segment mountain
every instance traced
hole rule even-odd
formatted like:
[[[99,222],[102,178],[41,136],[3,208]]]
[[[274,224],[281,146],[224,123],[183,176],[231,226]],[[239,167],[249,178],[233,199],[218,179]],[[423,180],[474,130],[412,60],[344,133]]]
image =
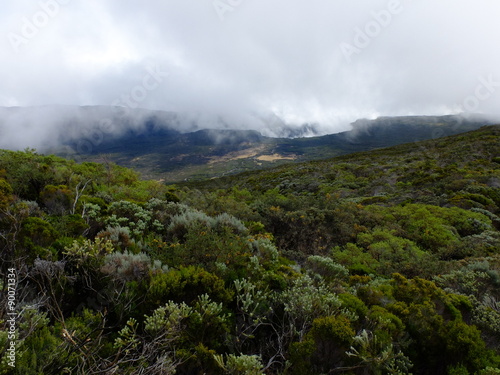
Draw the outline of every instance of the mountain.
[[[81,160],[98,161],[105,155],[106,159],[139,171],[144,177],[159,179],[169,182],[188,180],[201,180],[254,170],[262,169],[286,163],[321,159],[360,151],[364,151],[406,143],[442,137],[476,129],[493,122],[484,117],[474,116],[449,115],[451,116],[427,116],[383,117],[373,120],[358,120],[352,124],[352,130],[335,134],[304,138],[273,138],[264,136],[253,130],[207,129],[184,133],[167,126],[157,119],[147,119],[143,127],[129,130],[117,136],[107,137],[87,148],[89,152],[77,152],[73,155]],[[71,156],[86,140],[72,139],[65,142],[71,151],[67,156]]]
[[[276,189],[281,193],[298,195],[312,193],[323,196],[333,192],[342,198],[365,204],[371,203],[398,204],[405,202],[432,203],[440,206],[451,205],[484,208],[489,206],[494,213],[500,213],[500,125],[490,125],[472,131],[436,139],[398,145],[387,148],[358,152],[325,159],[278,166],[265,170],[249,172],[206,181],[194,181],[183,184],[206,190],[237,188],[261,192]]]
[[[255,114],[247,116],[245,121],[200,113],[181,113],[107,106],[42,106],[0,108],[0,148],[15,149],[35,148],[44,153],[51,153],[81,161],[112,161],[140,172],[144,178],[159,179],[170,182],[208,179],[248,171],[268,168],[280,164],[320,159],[361,151],[369,150],[455,134],[475,129],[494,122],[484,116],[472,115],[383,117],[372,120],[360,119],[351,124],[351,130],[329,135],[319,135],[319,125],[306,123],[301,125],[288,124],[276,115],[262,116]]]

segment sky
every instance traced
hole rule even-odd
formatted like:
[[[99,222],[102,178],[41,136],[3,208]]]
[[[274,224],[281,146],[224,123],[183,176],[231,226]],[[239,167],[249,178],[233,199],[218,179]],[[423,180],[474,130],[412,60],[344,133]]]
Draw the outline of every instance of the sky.
[[[353,0],[152,0],[140,2],[136,0],[50,0],[30,1],[4,0],[0,17],[0,106],[87,105],[109,105],[221,116],[236,127],[263,128],[273,123],[254,119],[274,114],[290,124],[316,123],[324,134],[347,130],[350,123],[359,118],[402,115],[432,115],[471,112],[500,114],[500,2],[496,0]]]

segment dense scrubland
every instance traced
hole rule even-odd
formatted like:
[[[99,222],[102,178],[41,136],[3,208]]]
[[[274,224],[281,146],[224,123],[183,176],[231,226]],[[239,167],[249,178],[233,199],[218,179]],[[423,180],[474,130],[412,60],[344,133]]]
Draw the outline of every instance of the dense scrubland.
[[[54,156],[39,155],[36,151],[0,151],[0,238],[3,298],[7,295],[7,273],[16,273],[16,367],[9,366],[7,328],[0,332],[1,373],[30,374],[470,374],[500,374],[500,125],[490,126],[470,133],[312,162],[285,165],[272,169],[199,182],[171,185],[142,180],[136,172],[110,163],[77,163]],[[8,305],[2,302],[0,317],[6,328]]]

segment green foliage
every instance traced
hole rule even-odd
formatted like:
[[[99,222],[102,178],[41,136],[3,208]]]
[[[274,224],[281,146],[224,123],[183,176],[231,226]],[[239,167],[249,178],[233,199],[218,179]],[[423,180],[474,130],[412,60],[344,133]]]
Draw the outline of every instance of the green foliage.
[[[263,370],[264,366],[263,365],[260,357],[256,355],[246,355],[242,354],[238,355],[230,354],[225,356],[225,360],[222,355],[215,355],[214,357],[219,367],[224,370],[224,374],[233,375],[260,375],[264,374]]]
[[[425,259],[428,258],[428,254],[421,250],[413,241],[393,235],[397,232],[379,229],[375,229],[372,233],[360,233],[357,238],[357,243],[365,248],[367,252],[378,263],[376,269],[380,274],[389,275],[396,272],[411,276],[425,274],[426,270],[421,267],[426,265]]]
[[[423,249],[427,249],[433,252],[438,252],[458,245],[461,236],[476,234],[488,229],[491,225],[491,221],[483,215],[454,207],[448,208],[427,205],[407,204],[409,205],[386,208],[371,206],[369,210],[385,215],[391,215],[399,225],[402,232],[410,239],[421,245]]]
[[[201,295],[206,294],[216,301],[227,302],[232,299],[232,294],[229,290],[225,288],[224,281],[217,276],[199,267],[190,266],[188,267],[181,267],[178,269],[171,269],[167,272],[156,273],[152,274],[147,296],[148,300],[157,305],[169,299],[176,301],[182,301],[191,302]]]
[[[193,312],[189,318],[189,323],[187,331],[192,341],[197,343],[201,343],[206,345],[210,345],[216,349],[220,348],[224,344],[225,338],[229,330],[229,315],[224,313],[224,310],[222,302],[217,303],[211,300],[208,294],[203,294],[198,296],[197,300],[193,305]]]
[[[351,274],[363,275],[374,274],[378,268],[380,264],[369,252],[359,246],[352,243],[347,243],[343,250],[338,246],[333,249],[332,254],[332,258],[337,262],[345,266]]]
[[[57,334],[47,327],[43,327],[35,332],[27,338],[23,344],[26,350],[16,362],[16,372],[19,374],[39,375],[45,373],[58,369],[64,368],[66,363],[62,362],[62,354],[59,348],[61,347],[62,341]]]
[[[178,373],[251,374],[323,374],[328,373],[369,374],[494,374],[499,365],[500,343],[500,244],[498,142],[500,128],[490,127],[468,135],[342,157],[198,183],[167,187],[156,181],[141,181],[136,173],[104,160],[104,164],[78,163],[30,151],[22,152],[0,151],[0,242],[2,275],[12,274],[0,282],[1,295],[8,296],[13,269],[16,275],[18,365],[14,374]],[[4,354],[7,340],[5,330],[0,332],[0,373],[9,373]],[[6,328],[5,306],[1,323]]]
[[[181,201],[180,200],[178,196],[172,191],[168,190],[170,191],[165,192],[165,194],[164,199],[169,202],[177,203]]]
[[[492,354],[487,348],[480,336],[480,331],[474,326],[470,326],[463,322],[456,320],[448,322],[446,329],[446,351],[449,359],[451,359],[452,363],[460,363],[473,373],[482,369],[491,364]]]
[[[95,241],[88,240],[84,240],[83,242],[78,241],[74,241],[72,245],[65,248],[64,254],[73,262],[78,266],[87,265],[91,263],[93,264],[97,264],[101,262],[101,258],[106,255],[111,253],[114,250],[111,242],[96,238]]]
[[[401,375],[408,374],[413,365],[409,358],[399,351],[391,344],[386,344],[380,341],[377,336],[366,330],[362,330],[360,334],[353,338],[354,343],[347,355],[354,358],[357,362],[356,367],[364,368],[366,372],[377,375],[388,374],[396,374]]]
[[[486,349],[485,343],[481,338],[479,330],[474,326],[467,325],[462,319],[461,309],[470,308],[468,301],[448,294],[436,287],[434,283],[420,279],[408,280],[399,275],[395,275],[393,283],[394,289],[393,295],[399,301],[389,306],[389,310],[398,315],[406,326],[414,342],[411,346],[409,353],[412,360],[417,365],[422,367],[422,358],[426,358],[432,366],[454,366],[459,364],[474,372],[479,370],[492,363],[493,359],[492,352]],[[446,348],[446,361],[435,354],[438,347]]]
[[[314,353],[315,349],[315,344],[313,338],[307,337],[309,338],[305,340],[300,342],[295,342],[290,345],[289,353],[289,357],[290,365],[289,373],[295,375],[311,375],[317,373],[313,371],[312,361],[312,357]]]
[[[141,253],[135,254],[125,251],[124,253],[118,252],[114,252],[106,255],[104,261],[101,271],[115,279],[123,282],[134,281],[139,281],[149,277],[150,274],[156,271],[161,272],[168,272],[168,267],[162,264],[158,261],[153,262],[147,254]]]
[[[36,375],[50,373],[64,373],[65,369],[69,367],[78,360],[78,355],[71,352],[66,343],[65,336],[67,331],[56,325],[50,325],[50,321],[47,317],[47,313],[41,312],[34,306],[26,306],[22,311],[17,321],[18,325],[15,368],[7,367],[4,361],[0,365],[0,369],[3,373],[24,374],[29,374]]]
[[[252,244],[256,251],[262,261],[268,263],[272,265],[276,265],[279,260],[279,252],[276,247],[268,237],[259,236],[255,239],[251,237],[249,240]]]
[[[184,303],[177,304],[172,301],[168,301],[165,305],[154,310],[151,316],[146,316],[145,325],[145,329],[148,333],[159,336],[161,335],[165,335],[165,339],[175,339],[179,337],[182,331],[183,325],[186,325],[186,320],[192,313],[194,310]]]
[[[334,346],[343,346],[350,345],[355,334],[347,317],[341,315],[339,316],[330,316],[317,318],[313,321],[311,333],[317,343],[320,341],[331,341]],[[325,350],[325,354],[331,350]],[[324,342],[323,345],[327,345]]]
[[[345,354],[355,335],[355,332],[351,326],[350,320],[346,316],[339,315],[337,316],[325,316],[314,319],[311,329],[301,342],[293,343],[290,347],[291,373],[294,374],[324,373],[335,367],[337,363],[342,363],[346,358]]]
[[[22,223],[18,239],[19,239],[19,246],[28,254],[30,254],[29,262],[33,261],[35,257],[38,257],[46,259],[51,257],[51,252],[47,249],[57,238],[58,234],[50,223],[38,217],[27,217]]]
[[[120,226],[107,226],[106,229],[101,231],[97,234],[96,239],[109,242],[112,246],[112,247],[123,251],[132,250],[132,251],[136,249],[136,243],[132,236],[129,228]]]
[[[500,368],[486,367],[486,368],[478,372],[478,375],[493,375],[500,374]]]
[[[371,307],[369,311],[366,315],[366,319],[373,328],[372,332],[377,338],[380,343],[390,343],[399,339],[404,335],[405,326],[399,317],[391,313],[384,308],[376,305]]]
[[[232,272],[226,277],[233,280],[238,277],[245,276],[247,265],[250,257],[254,255],[255,249],[252,238],[243,237],[238,234],[233,233],[232,229],[226,227],[219,229],[208,228],[202,224],[198,224],[190,227],[189,231],[184,235],[182,241],[171,244],[164,256],[165,262],[172,266],[179,266],[180,264],[201,266],[214,273],[217,268],[216,264],[222,264],[229,265]]]
[[[310,327],[314,319],[323,316],[329,316],[334,315],[340,311],[341,306],[341,302],[335,293],[333,293],[324,284],[315,285],[313,281],[309,276],[305,275],[295,280],[290,288],[284,291],[279,298],[283,304],[285,313],[293,326],[299,337],[303,337]]]
[[[468,375],[470,374],[466,367],[465,367],[461,365],[456,365],[458,366],[449,366],[447,370],[447,374],[450,375]]]
[[[52,171],[53,164],[66,163],[63,159],[52,156],[43,156],[38,154],[33,150],[26,150],[25,152],[0,150],[0,164],[7,173],[7,181],[12,187],[14,193],[22,199],[33,200],[37,200],[42,189],[47,185],[54,184],[55,180]]]
[[[368,307],[366,306],[364,302],[357,297],[351,294],[347,293],[342,293],[338,295],[338,297],[342,303],[342,306],[350,311],[358,317],[364,317],[368,311]]]
[[[334,262],[331,258],[320,256],[309,256],[307,259],[307,265],[308,269],[314,274],[320,275],[324,279],[328,281],[338,280],[336,281],[346,280],[349,274],[348,270],[343,266]]]
[[[56,186],[52,185],[46,185],[40,193],[40,201],[50,214],[61,216],[70,211],[74,199],[72,191],[68,189],[68,187],[64,185],[60,185]]]
[[[135,203],[127,201],[117,201],[119,202],[114,202],[109,206],[108,211],[110,215],[105,221],[108,227],[122,227],[127,228],[134,239],[142,238],[143,235],[153,230],[159,231],[163,231],[163,225],[157,220],[153,218],[153,211],[146,209]]]
[[[265,315],[270,310],[268,305],[270,298],[269,292],[266,290],[257,289],[257,285],[246,279],[234,280],[234,282],[238,307],[243,314],[248,315],[253,321],[257,320],[259,316]]]
[[[12,198],[12,194],[13,190],[9,183],[3,178],[0,177],[0,209],[2,209],[6,208],[9,203],[11,202]]]

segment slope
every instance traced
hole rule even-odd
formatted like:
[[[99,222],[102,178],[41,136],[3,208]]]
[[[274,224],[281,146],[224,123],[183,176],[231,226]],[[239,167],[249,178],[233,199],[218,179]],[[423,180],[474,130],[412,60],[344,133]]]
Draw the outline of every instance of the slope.
[[[354,123],[351,131],[311,138],[275,138],[265,137],[252,130],[209,129],[183,133],[168,127],[168,123],[161,122],[152,118],[146,121],[142,127],[131,129],[118,136],[110,136],[89,148],[88,152],[76,152],[73,156],[83,160],[99,161],[103,153],[109,159],[121,165],[137,170],[146,178],[162,179],[168,182],[188,180],[200,180],[248,171],[268,168],[280,164],[320,159],[345,154],[455,134],[476,129],[491,122],[485,118],[457,116],[411,116],[407,117],[384,117],[374,120],[359,120]],[[66,143],[74,150],[82,150],[82,139],[74,139]]]

